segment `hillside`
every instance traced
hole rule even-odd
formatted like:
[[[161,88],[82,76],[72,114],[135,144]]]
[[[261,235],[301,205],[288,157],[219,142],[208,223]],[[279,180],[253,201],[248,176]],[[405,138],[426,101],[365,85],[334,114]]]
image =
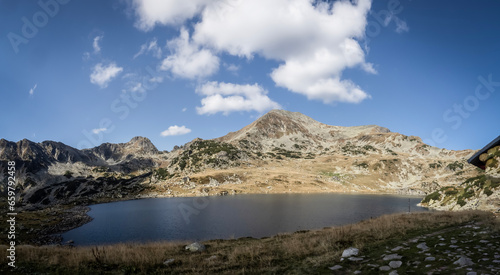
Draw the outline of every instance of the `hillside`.
[[[140,197],[221,195],[247,193],[368,192],[372,193],[429,194],[446,186],[457,186],[468,178],[480,175],[475,167],[467,163],[466,159],[474,153],[470,150],[453,151],[425,145],[420,138],[391,132],[386,128],[374,125],[349,127],[332,126],[321,123],[305,115],[282,110],[273,110],[240,130],[212,140],[196,139],[170,152],[160,151],[147,138],[137,137],[126,143],[116,144],[106,143],[91,149],[79,150],[57,142],[47,141],[40,143],[23,140],[16,143],[0,139],[0,161],[16,160],[18,173],[19,201],[29,208],[71,203],[83,204]]]
[[[421,205],[441,210],[455,210],[478,209],[497,212],[500,212],[500,146],[497,146],[480,155],[480,161],[484,163],[485,168],[485,172],[475,177],[468,178],[460,184],[455,186],[451,185],[445,186],[434,192],[426,196],[422,202]]]

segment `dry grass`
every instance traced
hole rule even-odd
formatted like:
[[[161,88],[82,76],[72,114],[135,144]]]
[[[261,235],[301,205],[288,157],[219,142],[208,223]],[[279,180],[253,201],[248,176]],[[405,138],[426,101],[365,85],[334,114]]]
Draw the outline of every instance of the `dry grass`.
[[[191,253],[184,250],[185,243],[159,242],[144,244],[122,244],[93,247],[45,247],[17,246],[17,263],[19,273],[31,273],[35,272],[88,274],[93,273],[116,273],[121,274],[136,273],[159,274],[212,274],[216,273],[237,274],[287,273],[291,274],[327,272],[327,267],[338,260],[343,249],[352,246],[365,250],[377,243],[392,242],[475,220],[500,230],[500,225],[491,213],[476,211],[465,212],[435,212],[387,215],[355,224],[312,231],[304,231],[288,234],[282,234],[269,238],[259,239],[245,238],[234,240],[215,240],[204,242],[208,250],[202,253]],[[2,256],[0,272],[7,268],[7,257]],[[175,259],[174,263],[168,266],[163,265],[164,261],[171,258]],[[6,251],[4,245],[1,251]]]

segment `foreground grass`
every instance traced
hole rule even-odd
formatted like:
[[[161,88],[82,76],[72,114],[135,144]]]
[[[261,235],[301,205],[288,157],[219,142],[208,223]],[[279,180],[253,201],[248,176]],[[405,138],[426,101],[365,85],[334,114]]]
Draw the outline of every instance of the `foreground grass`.
[[[500,227],[497,219],[490,212],[470,211],[462,212],[430,212],[406,214],[394,214],[360,222],[356,224],[311,231],[303,231],[261,239],[245,238],[234,240],[215,240],[204,242],[208,250],[201,253],[191,253],[184,250],[186,243],[160,242],[145,244],[122,244],[92,247],[47,247],[17,246],[16,270],[7,266],[6,255],[2,256],[0,272],[12,271],[19,274],[36,273],[63,274],[129,274],[133,273],[152,274],[267,274],[271,273],[302,274],[330,273],[329,267],[339,260],[341,253],[345,248],[355,246],[365,253],[375,250],[377,246],[384,247],[388,243],[395,243],[412,237],[462,225],[473,221],[498,231]],[[162,264],[168,259],[175,259],[169,266]],[[6,247],[2,245],[1,249],[5,254]]]

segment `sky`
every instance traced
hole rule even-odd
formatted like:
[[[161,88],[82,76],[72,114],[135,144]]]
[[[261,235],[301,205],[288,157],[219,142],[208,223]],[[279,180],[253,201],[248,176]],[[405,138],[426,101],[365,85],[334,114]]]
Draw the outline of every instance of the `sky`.
[[[453,150],[480,149],[500,134],[500,1],[490,0],[467,1],[379,0],[336,1],[306,0],[84,0],[0,0],[0,137],[12,141],[27,139],[37,142],[48,140],[59,141],[79,149],[97,146],[103,142],[122,143],[136,136],[148,137],[160,150],[168,150],[197,138],[212,139],[240,129],[272,109],[282,109],[305,114],[322,123],[341,126],[378,125],[402,134],[418,136],[430,145]]]

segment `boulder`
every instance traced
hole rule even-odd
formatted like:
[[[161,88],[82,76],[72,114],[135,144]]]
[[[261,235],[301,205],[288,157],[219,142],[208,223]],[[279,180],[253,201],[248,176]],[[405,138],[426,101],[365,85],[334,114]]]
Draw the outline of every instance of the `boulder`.
[[[351,247],[349,248],[344,250],[342,254],[342,258],[350,257],[353,256],[357,256],[359,252],[359,249]]]
[[[206,247],[204,245],[197,242],[196,242],[189,245],[185,246],[185,250],[189,250],[191,252],[202,252],[206,250]]]
[[[391,261],[389,264],[390,267],[393,268],[398,268],[402,265],[402,261]]]
[[[470,258],[463,256],[461,256],[458,260],[454,262],[454,264],[462,266],[462,267],[465,266],[473,265],[474,264]]]

